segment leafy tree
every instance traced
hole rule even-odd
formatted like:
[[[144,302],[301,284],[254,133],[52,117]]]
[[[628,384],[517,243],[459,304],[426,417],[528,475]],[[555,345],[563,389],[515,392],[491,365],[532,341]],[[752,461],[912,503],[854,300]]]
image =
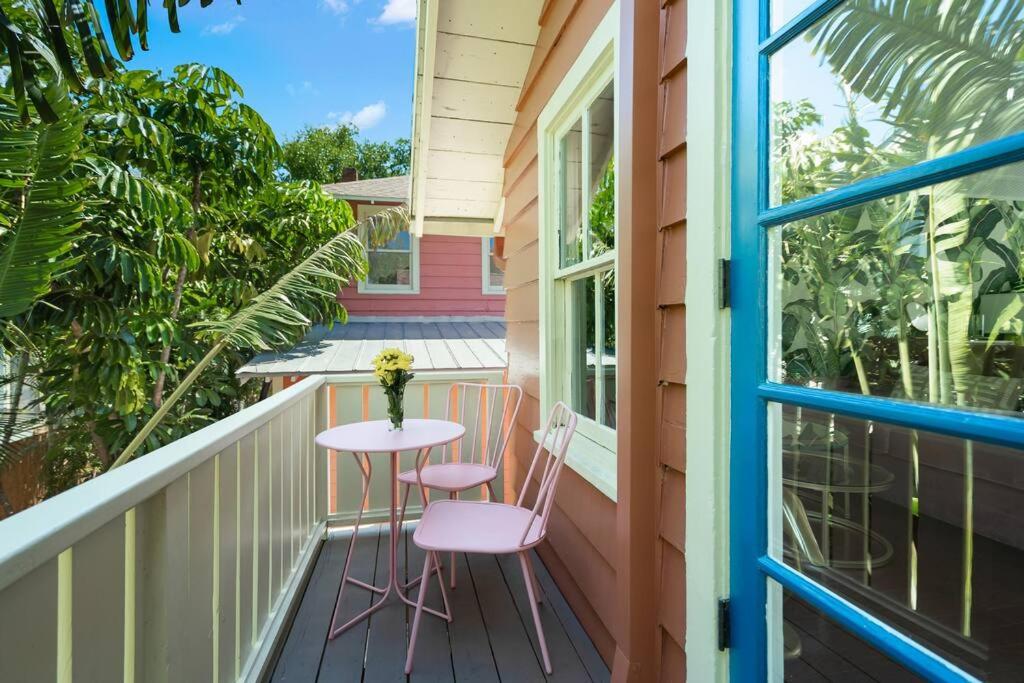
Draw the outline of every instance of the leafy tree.
[[[366,141],[359,143],[358,156],[356,167],[360,178],[381,178],[408,174],[410,170],[410,141],[406,138],[399,138],[394,141],[372,142]]]
[[[296,180],[308,180],[324,184],[340,181],[344,168],[357,167],[359,156],[359,146],[356,140],[357,130],[353,125],[342,125],[334,127],[305,127],[294,138],[283,145],[283,166],[289,177]]]
[[[402,138],[392,141],[375,142],[358,140],[358,129],[349,123],[333,127],[306,127],[283,146],[283,167],[288,176],[295,180],[308,180],[324,184],[341,181],[345,168],[355,168],[361,180],[409,174],[410,160],[410,144],[408,139]]]
[[[238,102],[242,92],[226,73],[195,65],[184,65],[168,78],[153,72],[131,71],[90,87],[51,125],[34,116],[26,127],[11,98],[0,98],[0,140],[20,140],[25,151],[0,164],[0,262],[17,265],[16,279],[0,273],[1,301],[12,302],[0,321],[0,350],[20,360],[0,381],[13,388],[30,385],[37,393],[49,444],[49,489],[55,492],[108,469],[115,461],[157,448],[255,400],[258,386],[238,384],[233,373],[255,349],[296,341],[310,323],[344,320],[346,314],[334,295],[338,278],[358,277],[365,266],[348,205],[324,193],[315,183],[280,182],[274,174],[281,157],[273,134],[257,114]],[[26,411],[0,416],[0,433],[11,457],[18,456],[11,442],[26,429]],[[53,233],[62,239],[46,253],[34,247],[35,259],[24,258],[23,225],[37,241]],[[52,177],[61,191],[47,192]],[[172,400],[164,398],[163,385],[172,389]],[[14,291],[25,290],[16,309]]]
[[[0,52],[10,69],[10,89],[19,114],[26,123],[34,115],[51,124],[62,115],[61,98],[67,95],[67,90],[82,95],[87,89],[85,73],[95,79],[107,79],[116,76],[121,64],[109,48],[103,24],[92,0],[66,0],[61,3],[50,0],[22,0],[18,4],[6,3],[0,9]],[[129,2],[107,0],[105,6],[113,43],[120,60],[130,61],[135,53],[135,39],[141,49],[148,50],[149,0],[139,0],[134,13]],[[187,5],[191,0],[163,1],[171,31],[179,33],[178,8]],[[201,6],[207,7],[214,0],[201,0]]]

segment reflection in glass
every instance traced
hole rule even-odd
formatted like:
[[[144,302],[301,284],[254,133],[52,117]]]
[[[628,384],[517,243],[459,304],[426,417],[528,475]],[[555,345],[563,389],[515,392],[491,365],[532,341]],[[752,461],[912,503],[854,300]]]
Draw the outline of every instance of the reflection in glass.
[[[583,256],[583,199],[582,195],[583,181],[583,137],[581,120],[577,120],[570,130],[563,136],[559,145],[560,187],[560,219],[559,223],[560,241],[560,263],[563,267],[580,262]]]
[[[812,4],[812,0],[770,0],[771,10],[771,30],[774,32],[796,17],[802,11]]]
[[[789,224],[773,230],[778,247],[774,317],[776,366],[772,376],[786,383],[1011,414],[1022,416],[1024,384],[1024,164],[1016,164]]]
[[[499,258],[495,252],[495,246],[496,242],[495,238],[489,238],[488,243],[488,262],[487,269],[488,277],[487,288],[490,290],[501,290],[504,286],[504,281],[505,259]]]
[[[570,282],[570,307],[572,318],[569,332],[571,336],[570,356],[570,392],[573,410],[581,415],[596,420],[595,365],[595,327],[596,323],[595,298],[595,277],[589,276]]]
[[[598,256],[615,248],[614,139],[614,83],[610,83],[591,105],[589,111],[589,133],[588,219],[590,235],[590,256]]]
[[[599,314],[601,318],[601,324],[599,328],[598,348],[602,349],[600,363],[602,378],[600,385],[600,423],[615,429],[616,425],[616,380],[617,370],[616,347],[616,324],[615,273],[614,269],[597,275],[597,281],[600,286]]]
[[[931,159],[1024,130],[1024,5],[986,0],[959,0],[953,3],[930,0],[847,0],[771,57],[772,154],[771,203],[788,202],[927,159]],[[790,0],[787,6],[808,4]]]
[[[775,440],[769,450],[782,481],[777,483],[782,527],[771,550],[776,557],[976,675],[997,680],[1024,679],[1024,636],[1018,627],[1011,635],[1005,630],[1008,624],[1024,624],[1024,581],[1024,452],[927,432],[784,405],[770,413]]]
[[[770,582],[771,589],[778,592],[782,604],[781,620],[777,620],[774,628],[782,630],[781,638],[777,633],[773,641],[782,651],[774,653],[775,662],[781,664],[784,682],[821,682],[884,681],[888,683],[908,683],[922,680],[871,646],[838,626],[819,611],[786,590],[781,590],[775,582]]]

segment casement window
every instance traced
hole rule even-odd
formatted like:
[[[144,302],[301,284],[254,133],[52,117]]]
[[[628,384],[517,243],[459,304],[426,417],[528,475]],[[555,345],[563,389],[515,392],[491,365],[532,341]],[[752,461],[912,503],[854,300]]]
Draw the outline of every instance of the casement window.
[[[366,231],[360,234],[366,248],[369,271],[366,279],[358,283],[358,291],[362,293],[385,294],[418,294],[419,286],[418,272],[419,268],[419,241],[408,230],[403,230],[385,244],[372,244]],[[382,206],[364,207],[360,206],[359,211],[359,219],[381,211],[388,207]]]
[[[556,401],[566,401],[580,417],[574,455],[571,451],[568,463],[600,489],[614,498],[615,483],[617,316],[616,182],[615,169],[616,141],[615,30],[618,7],[614,4],[539,117],[538,144],[541,168],[539,193],[541,208],[540,247],[542,370],[542,401],[547,409]]]
[[[496,244],[497,238],[485,236],[482,240],[482,292],[486,295],[505,295],[504,281],[505,261],[496,255]]]
[[[1024,565],[1024,237],[1024,69],[1024,6],[990,0],[849,0],[733,3],[734,49],[732,173],[730,427],[730,673],[734,680],[789,680],[842,665],[842,679],[1022,680],[1024,669],[1019,629],[1007,625],[1024,623],[1024,601],[1009,598]]]

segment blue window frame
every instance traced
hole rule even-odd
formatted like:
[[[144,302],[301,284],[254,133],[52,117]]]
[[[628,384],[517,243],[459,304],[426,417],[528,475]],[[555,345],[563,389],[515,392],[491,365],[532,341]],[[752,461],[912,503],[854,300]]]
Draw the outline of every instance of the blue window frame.
[[[816,0],[773,33],[769,0],[735,0],[734,5],[732,235],[731,463],[730,467],[731,529],[730,589],[733,614],[730,667],[733,681],[769,681],[769,582],[773,582],[904,667],[930,680],[974,680],[963,669],[834,591],[804,575],[770,552],[771,505],[769,448],[770,406],[787,406],[914,430],[1013,449],[1024,449],[1024,418],[960,408],[773,381],[769,360],[770,235],[773,228],[969,176],[1024,160],[1024,133],[1007,130],[965,148],[927,155],[912,163],[784,203],[773,201],[771,182],[771,58],[843,5],[843,0]]]

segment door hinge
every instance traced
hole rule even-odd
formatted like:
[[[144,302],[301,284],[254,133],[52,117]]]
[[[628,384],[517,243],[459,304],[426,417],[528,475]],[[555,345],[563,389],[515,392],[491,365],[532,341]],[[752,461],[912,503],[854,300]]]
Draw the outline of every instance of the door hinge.
[[[719,259],[719,309],[731,308],[731,260],[727,259]]]
[[[724,651],[730,647],[731,628],[730,627],[730,601],[727,597],[718,599],[718,651]]]

